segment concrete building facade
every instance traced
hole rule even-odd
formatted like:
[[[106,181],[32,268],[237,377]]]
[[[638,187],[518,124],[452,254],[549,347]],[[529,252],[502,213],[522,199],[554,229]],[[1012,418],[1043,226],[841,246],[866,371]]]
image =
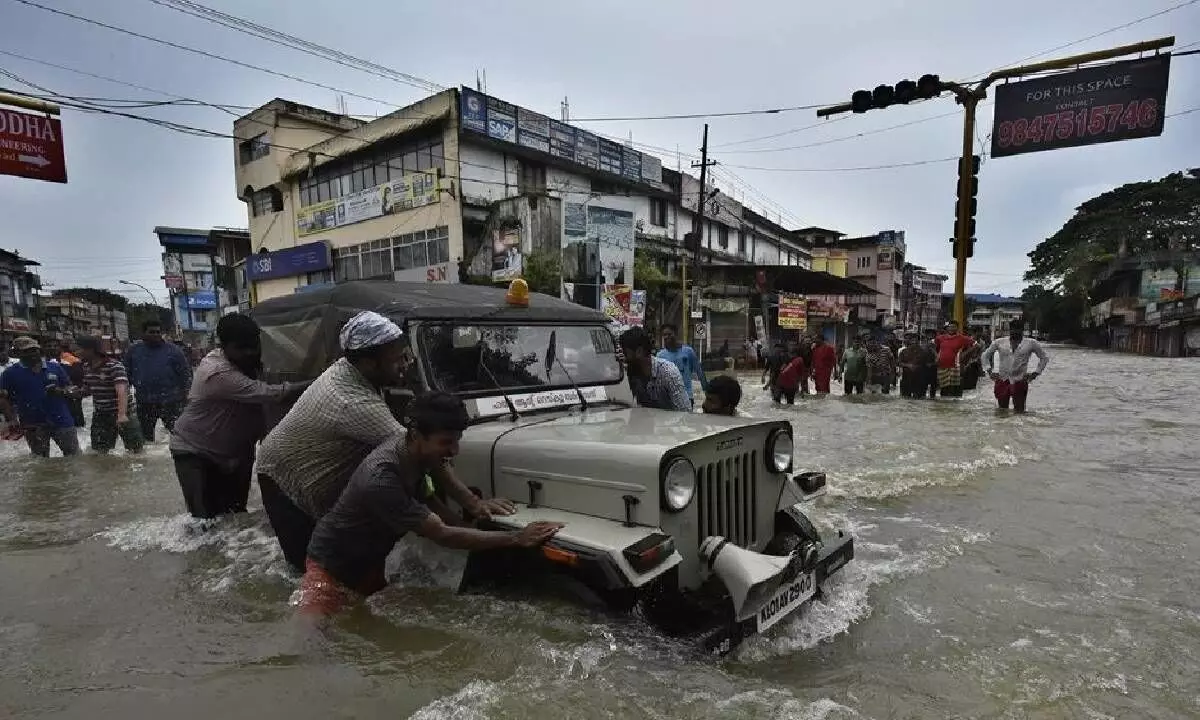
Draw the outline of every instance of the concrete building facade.
[[[666,273],[677,273],[685,234],[691,231],[700,201],[707,217],[700,236],[703,263],[758,262],[807,266],[812,261],[805,243],[786,229],[753,212],[712,185],[703,194],[695,177],[663,168],[661,160],[625,145],[467,88],[444,91],[368,123],[277,98],[234,122],[237,196],[247,203],[252,254],[245,266],[249,304],[327,283],[370,277],[453,283],[469,275],[503,282],[552,256],[561,276],[560,294],[582,304],[603,308],[608,287],[637,285],[633,273],[635,249],[647,250]]]
[[[41,277],[30,269],[40,265],[35,261],[21,256],[15,252],[0,250],[0,340],[6,347],[17,335],[37,334],[39,330],[37,321],[38,303],[36,291],[41,288]]]
[[[162,248],[163,278],[169,293],[169,306],[172,310],[175,332],[188,341],[203,345],[222,314],[239,310],[239,295],[246,259],[250,254],[250,234],[247,230],[234,228],[216,228],[202,229],[159,226],[153,229]]]

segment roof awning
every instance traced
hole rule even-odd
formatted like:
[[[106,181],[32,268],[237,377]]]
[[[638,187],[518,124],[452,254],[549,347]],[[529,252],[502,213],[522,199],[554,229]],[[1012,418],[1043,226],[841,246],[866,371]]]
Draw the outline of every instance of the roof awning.
[[[718,278],[729,284],[753,288],[757,285],[760,272],[765,283],[765,290],[769,292],[782,292],[806,295],[847,295],[856,296],[877,294],[876,289],[853,280],[832,275],[828,273],[809,270],[795,266],[761,265],[744,264],[730,265],[705,264],[701,267],[710,278]]]

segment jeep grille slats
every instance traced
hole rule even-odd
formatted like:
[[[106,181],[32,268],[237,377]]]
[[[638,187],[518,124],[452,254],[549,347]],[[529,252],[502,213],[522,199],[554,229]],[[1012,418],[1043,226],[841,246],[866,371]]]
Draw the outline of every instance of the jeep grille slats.
[[[708,536],[722,536],[743,547],[750,547],[757,542],[757,451],[752,451],[727,458],[699,467],[696,472],[697,487],[698,545]]]

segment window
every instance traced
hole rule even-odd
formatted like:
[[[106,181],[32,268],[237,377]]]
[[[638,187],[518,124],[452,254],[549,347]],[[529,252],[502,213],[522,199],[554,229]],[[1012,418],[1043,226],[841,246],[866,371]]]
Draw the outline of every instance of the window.
[[[590,179],[590,189],[593,194],[608,195],[627,195],[628,193],[620,186],[615,183],[609,181],[596,179]]]
[[[723,249],[728,249],[729,243],[729,228],[724,225],[718,225],[718,240],[719,246]]]
[[[333,249],[333,279],[337,282],[377,277],[392,277],[395,271],[405,270],[448,262],[450,257],[448,229],[445,225],[426,230],[419,231],[395,237],[372,241],[353,246]]]
[[[546,169],[544,165],[522,161],[520,167],[520,177],[519,192],[522,194],[540,194],[546,192]]]
[[[856,266],[859,269],[869,269],[872,265],[870,256],[862,256],[858,258],[857,257]]]
[[[658,198],[650,198],[650,215],[649,220],[651,225],[665,228],[667,225],[667,203],[664,199]]]
[[[253,161],[267,156],[270,151],[270,145],[264,132],[248,140],[242,141],[239,145],[239,158],[241,164],[246,164]]]
[[[440,136],[409,141],[400,144],[380,145],[352,159],[340,159],[320,167],[300,183],[299,190],[301,207],[336,199],[351,193],[369,189],[389,181],[398,179],[408,174],[436,169],[444,173],[445,163],[443,143]]]
[[[745,254],[747,249],[747,235],[745,230],[739,230],[738,237],[738,246],[737,250],[739,254]]]
[[[252,216],[259,216],[282,211],[283,209],[282,194],[274,187],[253,192],[249,200],[250,207]]]

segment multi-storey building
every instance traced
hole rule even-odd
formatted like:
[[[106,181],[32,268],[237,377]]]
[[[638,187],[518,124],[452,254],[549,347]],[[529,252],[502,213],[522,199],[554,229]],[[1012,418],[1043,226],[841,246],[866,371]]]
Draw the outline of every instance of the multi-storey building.
[[[36,291],[42,287],[40,277],[29,269],[40,265],[35,261],[21,256],[15,252],[0,250],[0,341],[6,348],[17,335],[37,334],[39,330],[37,319],[37,300]]]

